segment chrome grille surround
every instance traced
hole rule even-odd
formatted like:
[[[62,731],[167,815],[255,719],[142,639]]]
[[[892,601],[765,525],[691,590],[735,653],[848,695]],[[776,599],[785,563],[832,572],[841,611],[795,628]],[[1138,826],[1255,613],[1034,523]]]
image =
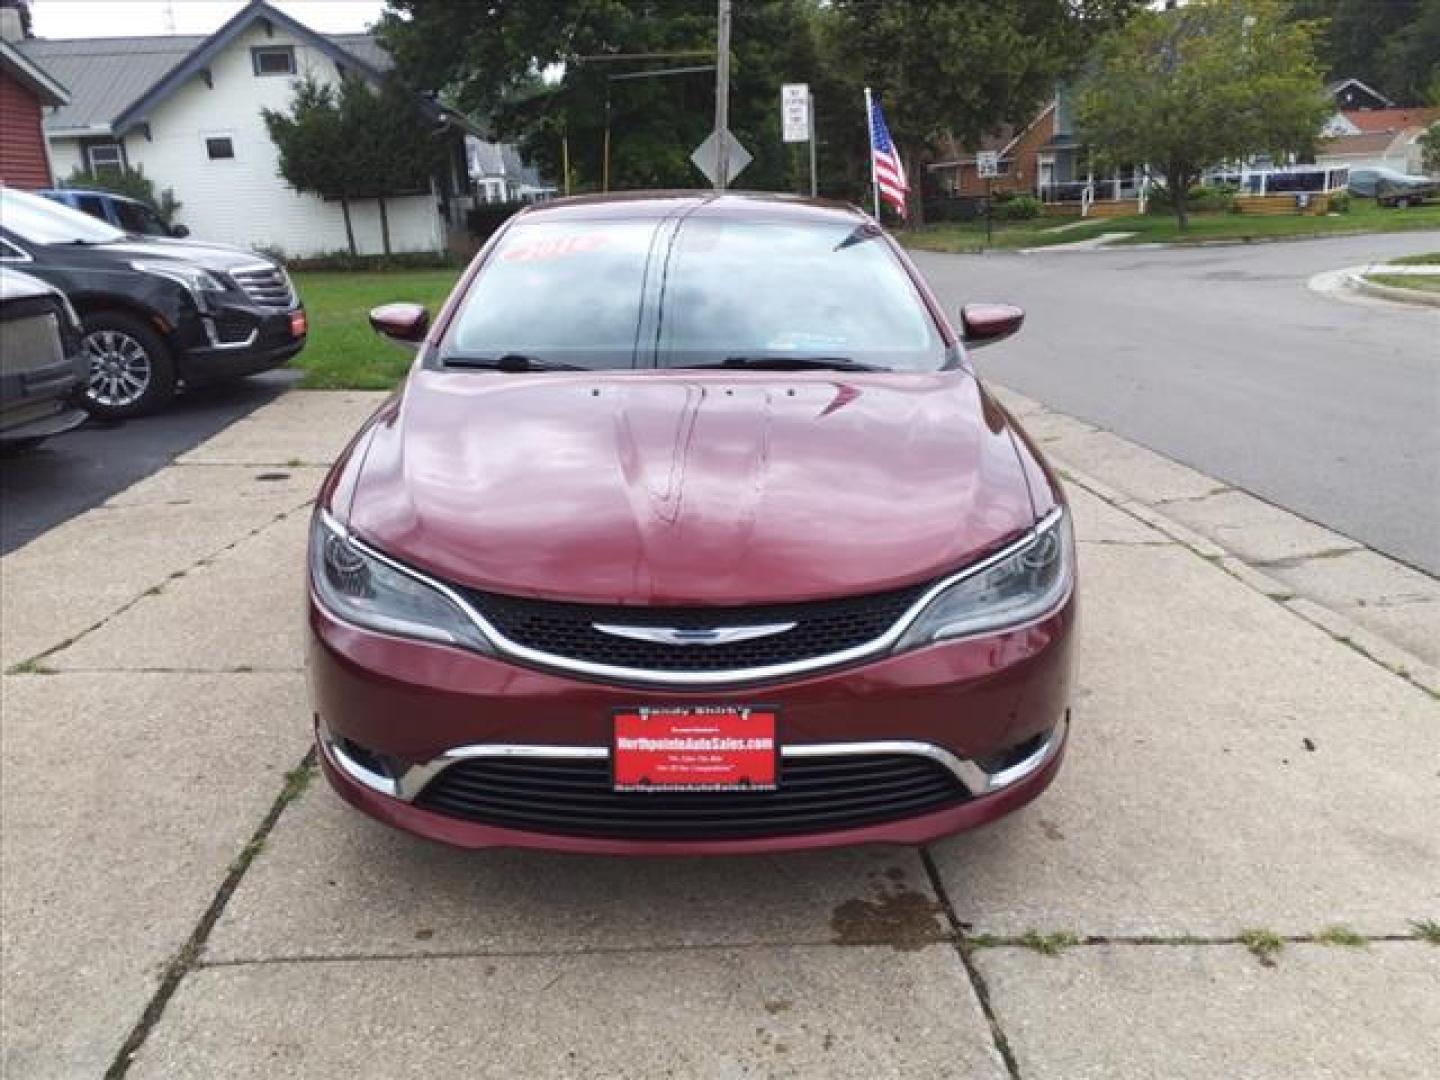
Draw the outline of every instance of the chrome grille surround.
[[[287,309],[295,305],[296,299],[292,284],[285,269],[270,263],[258,263],[231,271],[230,275],[247,295],[259,305],[280,309]]]

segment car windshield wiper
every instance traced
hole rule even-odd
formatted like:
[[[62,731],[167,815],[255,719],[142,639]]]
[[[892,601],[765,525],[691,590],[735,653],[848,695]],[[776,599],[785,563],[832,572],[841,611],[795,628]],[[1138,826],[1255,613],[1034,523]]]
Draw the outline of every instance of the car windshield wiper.
[[[509,353],[493,358],[459,355],[446,356],[441,359],[442,367],[495,370],[506,372],[555,371],[578,371],[589,370],[581,366],[545,360],[521,354]]]
[[[723,362],[682,366],[694,368],[715,369],[804,370],[833,370],[859,372],[880,372],[893,370],[886,367],[856,362],[846,357],[828,356],[755,355],[755,356],[728,356]]]

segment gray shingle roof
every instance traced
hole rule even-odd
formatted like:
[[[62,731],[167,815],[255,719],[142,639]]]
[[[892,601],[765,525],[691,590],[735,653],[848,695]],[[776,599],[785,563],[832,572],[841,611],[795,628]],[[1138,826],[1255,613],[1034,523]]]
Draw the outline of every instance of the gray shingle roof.
[[[27,39],[13,43],[23,55],[42,67],[70,91],[71,103],[45,115],[45,128],[50,133],[107,126],[206,40],[209,35],[171,35],[163,36],[80,39]],[[386,70],[393,66],[390,57],[376,39],[366,33],[324,35],[337,47],[375,68]]]

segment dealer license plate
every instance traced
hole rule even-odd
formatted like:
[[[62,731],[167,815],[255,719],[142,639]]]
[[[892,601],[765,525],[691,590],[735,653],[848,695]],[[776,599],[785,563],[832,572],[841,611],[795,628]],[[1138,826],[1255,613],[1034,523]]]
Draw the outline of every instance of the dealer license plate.
[[[679,706],[623,709],[614,713],[613,782],[616,791],[765,791],[777,788],[777,766],[776,709],[756,706]]]

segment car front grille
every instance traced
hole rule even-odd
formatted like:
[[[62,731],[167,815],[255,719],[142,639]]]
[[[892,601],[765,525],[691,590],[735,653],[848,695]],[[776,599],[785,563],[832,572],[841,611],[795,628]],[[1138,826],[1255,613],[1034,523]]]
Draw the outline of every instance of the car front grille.
[[[538,600],[462,589],[471,604],[510,641],[561,659],[656,672],[729,672],[821,658],[871,642],[886,633],[931,584],[923,583],[903,589],[849,598],[785,604],[738,607],[654,607],[594,605]],[[597,631],[596,625],[700,631],[717,628],[747,627],[794,622],[794,628],[747,641],[718,644],[648,642]]]
[[[614,792],[608,759],[565,759],[473,758],[450,765],[420,793],[415,805],[437,813],[486,825],[555,835],[617,839],[688,840],[756,838],[835,830],[884,823],[956,805],[970,798],[966,790],[944,766],[928,758],[902,754],[783,758],[778,790],[758,792]]]
[[[264,264],[233,271],[231,275],[245,292],[257,303],[268,307],[289,308],[294,304],[294,294],[287,276],[279,267],[269,264]]]

